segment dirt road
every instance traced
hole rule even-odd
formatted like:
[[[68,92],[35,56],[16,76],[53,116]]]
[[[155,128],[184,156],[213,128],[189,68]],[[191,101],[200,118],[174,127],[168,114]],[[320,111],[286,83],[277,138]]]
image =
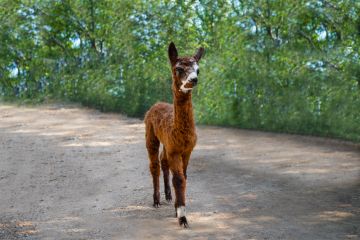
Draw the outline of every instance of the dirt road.
[[[327,139],[212,127],[198,127],[199,140],[191,159],[188,175],[187,207],[190,229],[182,229],[177,225],[172,204],[167,204],[162,193],[162,206],[158,209],[152,208],[152,186],[144,143],[144,126],[142,121],[115,114],[104,114],[97,111],[66,105],[50,105],[33,108],[26,108],[0,104],[0,239],[214,239],[360,239],[360,146]]]

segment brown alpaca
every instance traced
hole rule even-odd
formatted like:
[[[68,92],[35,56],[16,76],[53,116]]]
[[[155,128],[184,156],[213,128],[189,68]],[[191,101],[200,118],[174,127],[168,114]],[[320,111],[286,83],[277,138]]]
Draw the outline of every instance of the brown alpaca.
[[[189,160],[192,151],[195,146],[197,137],[196,136],[191,97],[192,89],[197,83],[197,78],[199,74],[199,70],[198,63],[205,51],[201,47],[193,57],[179,57],[174,43],[171,42],[168,49],[168,53],[171,65],[172,73],[172,79],[173,105],[161,102],[152,106],[145,116],[146,134],[146,146],[150,162],[150,171],[153,178],[154,196],[153,194],[154,207],[159,207],[160,203],[159,179],[160,173],[160,161],[164,177],[165,195],[167,202],[172,200],[171,190],[169,182],[169,168],[173,176],[172,182],[175,190],[175,212],[181,226],[188,227],[185,211],[185,196],[187,175],[186,173]],[[159,161],[159,147],[161,142],[163,145],[163,150],[160,155]]]

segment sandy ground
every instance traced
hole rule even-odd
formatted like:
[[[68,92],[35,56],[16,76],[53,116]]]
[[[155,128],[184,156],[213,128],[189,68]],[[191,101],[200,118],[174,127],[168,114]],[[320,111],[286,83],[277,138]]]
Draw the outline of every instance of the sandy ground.
[[[177,224],[172,204],[167,204],[162,193],[162,206],[158,209],[152,208],[152,183],[148,169],[148,161],[144,143],[144,126],[142,121],[115,114],[107,114],[74,106],[57,104],[31,108],[18,107],[10,105],[0,105],[0,239],[167,239],[318,239],[360,239],[360,145],[319,138],[202,126],[198,127],[199,140],[191,159],[188,172],[187,207],[190,229],[181,229]]]

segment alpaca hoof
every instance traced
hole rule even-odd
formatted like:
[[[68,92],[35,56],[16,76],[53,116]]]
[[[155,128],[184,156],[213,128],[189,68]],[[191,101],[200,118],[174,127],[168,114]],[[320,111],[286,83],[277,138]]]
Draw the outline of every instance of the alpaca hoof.
[[[154,193],[153,198],[154,204],[152,205],[156,208],[159,208],[160,204],[160,193],[158,192],[159,193]]]
[[[172,197],[171,190],[169,189],[165,189],[165,197],[168,203],[169,201],[169,204],[172,200]]]
[[[160,201],[158,200],[154,200],[153,206],[156,208],[159,208],[160,206]]]
[[[181,217],[179,219],[179,224],[180,226],[185,228],[189,228],[189,226],[187,220],[185,216]]]
[[[166,196],[167,197],[165,197],[168,203],[171,203],[172,201],[172,196],[170,192],[169,196],[167,193]]]

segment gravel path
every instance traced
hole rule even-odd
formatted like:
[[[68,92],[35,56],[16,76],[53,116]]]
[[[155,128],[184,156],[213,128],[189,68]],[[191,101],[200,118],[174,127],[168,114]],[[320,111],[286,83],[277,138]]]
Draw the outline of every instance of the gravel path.
[[[190,229],[181,229],[177,224],[172,204],[167,204],[162,193],[162,206],[158,209],[152,208],[152,183],[148,169],[148,162],[144,142],[144,126],[142,121],[115,114],[106,114],[72,105],[46,105],[32,108],[1,104],[0,109],[0,239],[199,239],[311,239],[360,239],[360,145],[328,139],[223,128],[198,126],[199,140],[191,159],[188,172],[187,209]]]

